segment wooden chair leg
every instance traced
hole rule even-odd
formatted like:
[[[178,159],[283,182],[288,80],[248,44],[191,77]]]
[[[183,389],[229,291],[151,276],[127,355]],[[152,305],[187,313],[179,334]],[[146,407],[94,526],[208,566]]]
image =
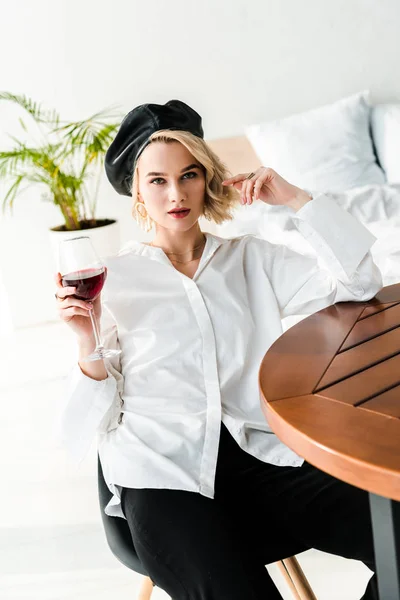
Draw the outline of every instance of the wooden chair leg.
[[[276,562],[277,566],[294,596],[295,600],[317,600],[295,556]],[[150,600],[154,587],[152,580],[148,577],[143,577],[141,586],[137,600]]]
[[[277,567],[282,575],[286,583],[291,591],[293,596],[295,600],[301,600],[301,598],[297,591],[297,590],[289,574],[283,561],[282,560],[275,563]]]
[[[290,557],[282,561],[295,587],[300,600],[317,600],[317,599],[300,565],[295,557]]]
[[[147,577],[143,577],[140,590],[138,595],[137,600],[150,600],[154,587],[154,585],[152,581],[149,577],[145,576]]]

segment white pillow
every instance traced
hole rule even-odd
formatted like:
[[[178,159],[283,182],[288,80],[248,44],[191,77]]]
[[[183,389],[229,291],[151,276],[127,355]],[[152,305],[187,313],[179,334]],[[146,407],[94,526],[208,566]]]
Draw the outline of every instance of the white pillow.
[[[383,104],[375,106],[372,110],[371,118],[373,138],[379,162],[385,173],[389,183],[400,183],[400,104]]]
[[[245,131],[248,138],[263,165],[270,167],[294,184],[312,191],[331,191],[340,192],[351,188],[369,184],[381,184],[385,182],[385,174],[376,162],[370,130],[370,107],[367,100],[369,92],[362,92],[325,106],[278,120],[249,126]]]

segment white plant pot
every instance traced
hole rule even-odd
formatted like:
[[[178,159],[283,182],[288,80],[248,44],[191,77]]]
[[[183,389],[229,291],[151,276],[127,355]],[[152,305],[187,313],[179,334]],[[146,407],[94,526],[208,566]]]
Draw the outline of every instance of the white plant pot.
[[[59,231],[49,230],[54,266],[57,271],[59,271],[58,257],[59,243],[67,239],[82,236],[86,236],[90,238],[95,249],[98,255],[103,258],[109,256],[115,255],[120,250],[120,233],[118,220],[109,224],[91,229],[86,229],[71,231]]]

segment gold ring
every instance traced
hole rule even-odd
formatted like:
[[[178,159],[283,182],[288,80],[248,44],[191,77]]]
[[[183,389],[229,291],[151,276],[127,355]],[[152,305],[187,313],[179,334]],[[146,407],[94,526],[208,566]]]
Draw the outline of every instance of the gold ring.
[[[255,172],[251,172],[246,178],[246,180],[251,179],[255,174]]]

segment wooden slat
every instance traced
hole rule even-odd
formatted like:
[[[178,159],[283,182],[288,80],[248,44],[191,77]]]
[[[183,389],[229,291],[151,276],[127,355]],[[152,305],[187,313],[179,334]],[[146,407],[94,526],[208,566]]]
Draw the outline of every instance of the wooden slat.
[[[381,414],[385,414],[394,418],[400,419],[400,386],[397,386],[384,393],[360,405],[359,408],[375,412]],[[399,444],[400,446],[400,439]]]
[[[269,401],[298,394],[304,394],[311,393],[325,372],[331,361],[342,344],[349,330],[354,326],[364,307],[361,303],[348,303],[337,304],[316,313],[292,327],[272,345],[263,360],[260,372],[260,385]]]
[[[371,316],[367,319],[360,320],[355,325],[340,349],[341,352],[366,341],[400,325],[400,304]]]
[[[400,352],[400,328],[396,328],[380,336],[339,354],[333,360],[328,369],[315,390],[317,392],[322,388],[335,383],[358,372],[363,370],[374,364]]]
[[[393,302],[385,304],[380,304],[373,306],[367,306],[364,310],[360,318],[360,320],[367,318],[372,315],[387,309],[400,303],[398,302]]]
[[[372,396],[383,392],[389,388],[400,383],[400,354],[389,359],[362,372],[352,376],[338,383],[318,391],[319,395],[353,406]]]
[[[383,304],[394,302],[400,302],[400,285],[397,283],[385,287],[376,294],[375,297],[368,301],[368,305]]]
[[[292,398],[287,398],[270,403],[262,395],[262,408],[271,427],[283,442],[313,465],[342,480],[368,491],[400,501],[400,420],[332,401],[316,395],[309,395]]]

